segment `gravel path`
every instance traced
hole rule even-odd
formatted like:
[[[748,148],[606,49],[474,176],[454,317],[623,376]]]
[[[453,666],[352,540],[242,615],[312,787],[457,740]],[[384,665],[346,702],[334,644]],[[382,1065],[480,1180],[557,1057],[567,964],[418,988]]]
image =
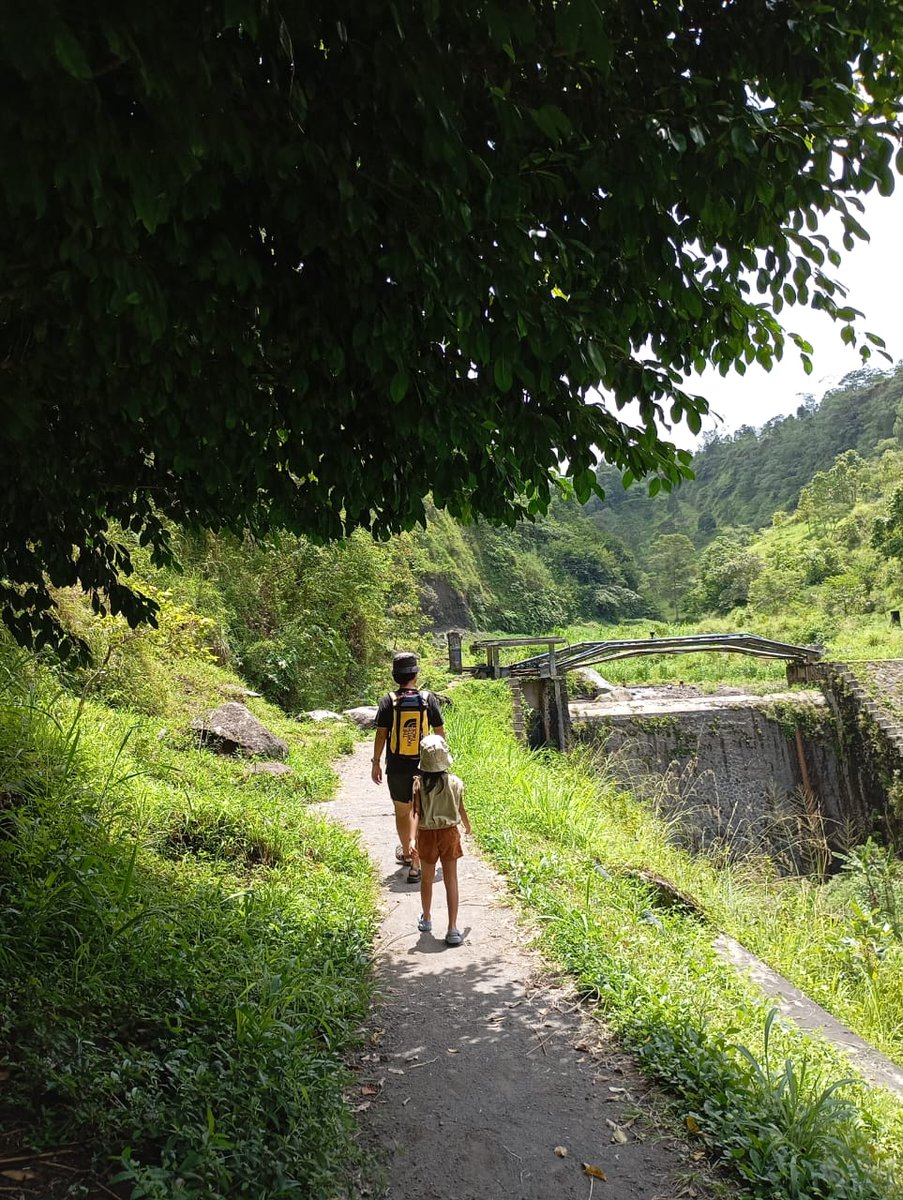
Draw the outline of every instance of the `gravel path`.
[[[383,1176],[378,1186],[362,1185],[359,1195],[414,1200],[589,1200],[674,1200],[708,1195],[688,1146],[653,1123],[657,1100],[629,1057],[609,1039],[600,1025],[587,1020],[565,982],[551,978],[506,903],[503,880],[478,857],[470,839],[459,866],[461,905],[458,924],[466,938],[461,948],[446,948],[444,890],[438,881],[433,908],[435,934],[418,933],[419,887],[407,884],[394,859],[396,839],[387,789],[375,787],[369,777],[370,745],[363,745],[336,766],[342,782],[336,801],[320,807],[330,816],[359,831],[381,874],[385,913],[377,943],[377,969],[381,995],[373,1014],[371,1046],[356,1059],[357,1083],[349,1099],[359,1115],[361,1139],[383,1164]],[[582,1163],[598,1168],[605,1179],[585,1173]]]

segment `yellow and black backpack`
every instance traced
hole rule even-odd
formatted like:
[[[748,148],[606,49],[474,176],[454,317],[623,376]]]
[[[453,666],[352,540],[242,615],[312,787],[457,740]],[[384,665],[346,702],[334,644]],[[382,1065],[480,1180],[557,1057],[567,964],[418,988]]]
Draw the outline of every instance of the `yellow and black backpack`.
[[[403,758],[409,758],[413,761],[419,758],[421,740],[429,732],[428,716],[427,693],[418,691],[410,692],[406,691],[398,693],[390,692],[393,709],[393,720],[391,728],[389,748],[391,754]]]

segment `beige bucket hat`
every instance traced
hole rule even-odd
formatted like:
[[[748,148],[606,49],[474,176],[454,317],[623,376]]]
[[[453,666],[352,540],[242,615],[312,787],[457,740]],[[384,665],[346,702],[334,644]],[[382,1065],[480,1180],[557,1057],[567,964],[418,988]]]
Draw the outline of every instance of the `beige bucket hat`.
[[[453,762],[447,743],[441,735],[435,734],[429,734],[422,739],[420,747],[420,770],[427,772],[439,772],[448,770]]]

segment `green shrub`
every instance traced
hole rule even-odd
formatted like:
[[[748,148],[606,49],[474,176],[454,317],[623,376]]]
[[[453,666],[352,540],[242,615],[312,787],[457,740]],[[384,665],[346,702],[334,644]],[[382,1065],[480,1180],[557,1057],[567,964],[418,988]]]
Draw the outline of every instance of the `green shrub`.
[[[303,779],[246,778],[246,765],[195,749],[173,750],[165,728],[86,700],[80,707],[30,661],[0,651],[0,954],[0,1063],[8,1074],[4,1098],[30,1116],[33,1136],[54,1144],[77,1141],[95,1152],[101,1173],[117,1158],[133,1197],[231,1198],[337,1194],[355,1158],[350,1115],[343,1099],[344,1060],[368,1005],[370,941],[374,922],[372,870],[353,837],[305,810],[305,791],[322,799],[329,738],[311,739],[310,776],[304,781],[305,752],[295,731],[290,759]]]

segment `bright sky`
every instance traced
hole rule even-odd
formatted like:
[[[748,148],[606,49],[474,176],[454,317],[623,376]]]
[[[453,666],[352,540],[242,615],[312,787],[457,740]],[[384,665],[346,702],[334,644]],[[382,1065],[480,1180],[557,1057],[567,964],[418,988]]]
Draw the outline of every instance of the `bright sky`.
[[[800,333],[813,345],[813,374],[805,375],[797,350],[791,343],[785,350],[784,359],[769,372],[755,364],[742,376],[732,373],[723,379],[713,368],[688,380],[688,388],[705,396],[720,422],[710,415],[702,429],[730,432],[745,424],[760,427],[773,417],[796,411],[801,397],[810,394],[820,398],[847,373],[862,367],[858,352],[840,341],[840,325],[833,324],[825,315],[802,307],[782,310],[781,319],[786,328]],[[873,193],[865,199],[866,209],[859,221],[871,235],[870,243],[858,243],[852,252],[843,251],[839,225],[822,227],[844,257],[833,274],[850,289],[847,302],[864,313],[857,326],[884,338],[894,363],[903,359],[903,320],[901,316],[901,291],[903,287],[903,179],[898,179],[894,195],[886,198]],[[688,431],[673,430],[672,439],[692,449],[696,440]],[[880,368],[890,366],[874,352],[870,365]]]

